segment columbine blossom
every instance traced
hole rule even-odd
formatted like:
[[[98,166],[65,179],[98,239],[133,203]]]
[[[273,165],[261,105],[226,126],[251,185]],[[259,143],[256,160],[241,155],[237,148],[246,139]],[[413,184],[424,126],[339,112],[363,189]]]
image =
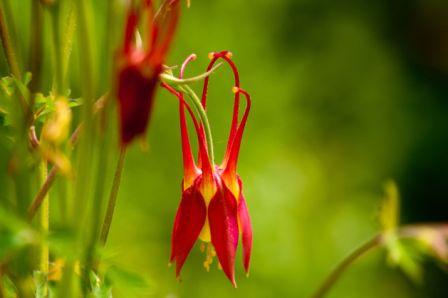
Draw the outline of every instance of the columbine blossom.
[[[163,64],[177,26],[180,10],[179,0],[165,0],[156,13],[151,0],[145,0],[143,4],[136,7],[130,7],[128,13],[123,46],[119,54],[118,63],[118,88],[117,92],[119,103],[121,141],[122,145],[126,145],[132,141],[135,137],[145,133],[153,104],[154,94],[159,80],[159,76],[163,69]],[[148,31],[146,48],[134,40],[137,34],[137,28],[141,15],[145,9],[148,16]]]
[[[244,269],[248,274],[252,244],[252,229],[249,215],[242,189],[242,182],[236,171],[241,142],[250,109],[251,103],[249,94],[240,87],[239,77],[237,69],[231,58],[231,52],[224,51],[210,54],[211,61],[206,71],[210,71],[217,60],[222,59],[228,63],[233,71],[235,79],[233,116],[225,155],[221,165],[214,165],[205,136],[204,125],[196,120],[194,113],[184,99],[184,95],[181,91],[177,91],[165,84],[164,86],[179,98],[180,123],[183,158],[184,176],[182,186],[182,198],[175,219],[172,237],[172,247],[170,261],[176,263],[176,275],[179,276],[182,267],[188,255],[198,238],[203,242],[203,249],[207,246],[207,256],[204,265],[208,270],[215,254],[219,260],[219,264],[234,286],[236,286],[234,272],[235,257],[239,236],[241,235],[243,247],[243,261]],[[186,121],[185,108],[189,112],[198,137],[199,149],[199,160],[195,162],[190,144]],[[207,91],[209,79],[206,78],[204,85],[201,103],[204,110],[206,109]],[[246,101],[245,111],[240,121],[238,115],[241,94]],[[186,64],[196,56],[190,56],[182,65],[180,78],[182,79]]]

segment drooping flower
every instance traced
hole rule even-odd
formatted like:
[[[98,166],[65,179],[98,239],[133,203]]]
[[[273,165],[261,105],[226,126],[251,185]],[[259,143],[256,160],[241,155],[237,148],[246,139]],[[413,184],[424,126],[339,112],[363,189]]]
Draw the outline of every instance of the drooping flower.
[[[130,7],[128,12],[123,45],[118,58],[117,84],[118,83],[117,93],[119,104],[120,128],[121,141],[122,145],[127,145],[136,137],[145,133],[150,116],[153,103],[154,94],[159,80],[159,76],[163,69],[163,64],[168,51],[176,29],[180,12],[180,0],[164,0],[157,12],[154,12],[153,1],[149,0],[142,0],[144,3],[135,7]],[[137,28],[141,15],[145,9],[148,16],[148,32],[146,47],[135,41],[137,34]]]
[[[179,277],[181,269],[187,257],[198,238],[202,241],[203,250],[207,245],[207,257],[203,265],[208,270],[215,254],[218,258],[219,264],[230,281],[236,287],[234,269],[235,258],[239,235],[242,239],[244,269],[248,274],[252,244],[252,229],[249,215],[242,189],[242,182],[236,171],[241,142],[250,109],[251,103],[249,94],[240,87],[239,77],[237,69],[231,58],[231,53],[227,51],[210,54],[211,61],[206,71],[210,71],[217,60],[222,59],[228,63],[233,71],[235,79],[233,116],[225,155],[221,165],[215,165],[211,159],[205,134],[203,123],[199,123],[191,109],[184,99],[184,94],[165,84],[163,86],[179,98],[180,123],[183,158],[184,176],[182,184],[182,198],[175,219],[172,236],[172,245],[170,262],[176,262],[176,276]],[[199,151],[199,158],[197,163],[194,161],[187,128],[185,109],[189,112],[198,137]],[[202,98],[202,106],[205,110],[206,106],[207,92],[209,80],[207,76],[204,83]],[[241,94],[246,99],[245,111],[240,121],[238,114]],[[182,65],[180,78],[182,78],[186,64],[196,57],[191,55]]]

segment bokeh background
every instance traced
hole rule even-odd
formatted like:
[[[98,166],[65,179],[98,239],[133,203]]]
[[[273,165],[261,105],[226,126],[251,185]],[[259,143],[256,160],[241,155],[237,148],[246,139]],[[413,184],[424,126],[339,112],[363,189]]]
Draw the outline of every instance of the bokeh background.
[[[192,1],[191,9],[183,9],[180,27],[168,61],[170,65],[180,64],[191,52],[199,56],[188,71],[190,75],[201,73],[208,63],[207,53],[226,49],[232,51],[241,74],[242,87],[252,93],[253,105],[241,151],[239,170],[253,223],[254,243],[250,278],[244,277],[239,252],[237,266],[238,289],[233,289],[215,263],[208,274],[202,266],[205,257],[196,245],[184,266],[181,283],[175,280],[174,268],[167,266],[170,248],[170,236],[174,217],[179,202],[182,171],[177,101],[160,89],[147,138],[149,150],[142,150],[137,142],[128,154],[108,247],[112,261],[151,279],[150,292],[134,295],[172,298],[181,297],[308,297],[338,261],[379,229],[377,217],[384,181],[394,178],[402,194],[402,222],[446,221],[448,216],[448,3],[443,0],[371,0],[367,1],[283,0],[244,1],[230,0]],[[395,297],[448,297],[448,279],[445,271],[432,260],[424,260],[425,273],[421,284],[414,284],[400,271],[387,265],[385,252],[380,249],[366,256],[349,269],[328,297]],[[212,77],[209,95],[209,110],[217,157],[222,156],[231,119],[232,85],[230,69],[222,67]],[[29,20],[25,1],[12,1],[14,11],[24,17],[17,19],[22,52],[27,52]],[[119,40],[122,31],[98,27],[94,40],[99,44],[106,34]],[[95,0],[93,19],[99,24],[104,16],[104,3]],[[71,85],[73,95],[79,94],[79,79],[73,74]],[[116,22],[121,23],[124,13],[122,9]],[[71,65],[76,68],[76,50]],[[118,291],[116,297],[131,297]]]

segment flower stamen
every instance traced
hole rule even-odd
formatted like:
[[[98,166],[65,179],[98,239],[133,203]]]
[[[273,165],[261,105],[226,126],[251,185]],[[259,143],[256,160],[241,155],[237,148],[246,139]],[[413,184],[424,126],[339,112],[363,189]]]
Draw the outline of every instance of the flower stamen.
[[[206,252],[206,258],[204,262],[203,261],[203,266],[204,266],[207,272],[211,271],[210,270],[210,266],[213,262],[214,257],[216,256],[216,252],[214,248],[211,243],[207,243]]]

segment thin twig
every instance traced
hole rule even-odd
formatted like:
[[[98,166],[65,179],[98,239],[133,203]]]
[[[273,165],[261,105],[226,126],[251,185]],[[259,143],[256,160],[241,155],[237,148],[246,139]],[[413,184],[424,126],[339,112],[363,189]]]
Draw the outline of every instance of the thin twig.
[[[110,194],[107,207],[106,213],[102,227],[100,238],[100,242],[103,246],[106,244],[111,224],[115,208],[118,193],[119,189],[124,162],[125,158],[126,148],[122,148],[120,152],[119,158],[116,169]]]
[[[59,171],[58,167],[53,166],[48,175],[45,181],[33,200],[33,201],[28,210],[28,219],[31,221],[35,215],[41,205],[53,183],[56,177],[56,175]],[[80,131],[82,127],[82,124],[80,124],[71,135],[70,142],[72,146],[76,144],[78,137]]]
[[[46,178],[46,179],[39,191],[36,195],[31,205],[28,210],[28,219],[31,221],[44,200],[56,177],[57,171],[58,173],[58,168],[55,166],[53,166]]]
[[[314,298],[320,298],[325,296],[325,295],[338,280],[350,265],[360,257],[372,249],[380,245],[381,241],[381,235],[377,235],[356,249],[351,253],[340,263],[333,270],[327,277],[323,283],[322,283],[318,289],[311,297]]]
[[[340,278],[347,269],[358,259],[374,248],[381,247],[384,243],[384,234],[380,233],[366,242],[356,249],[340,262],[326,278],[316,291],[311,297],[314,298],[323,298],[328,292]],[[429,229],[443,231],[448,238],[448,223],[419,223],[417,224],[411,224],[398,228],[395,232],[398,238],[403,239],[417,238],[421,234]]]

